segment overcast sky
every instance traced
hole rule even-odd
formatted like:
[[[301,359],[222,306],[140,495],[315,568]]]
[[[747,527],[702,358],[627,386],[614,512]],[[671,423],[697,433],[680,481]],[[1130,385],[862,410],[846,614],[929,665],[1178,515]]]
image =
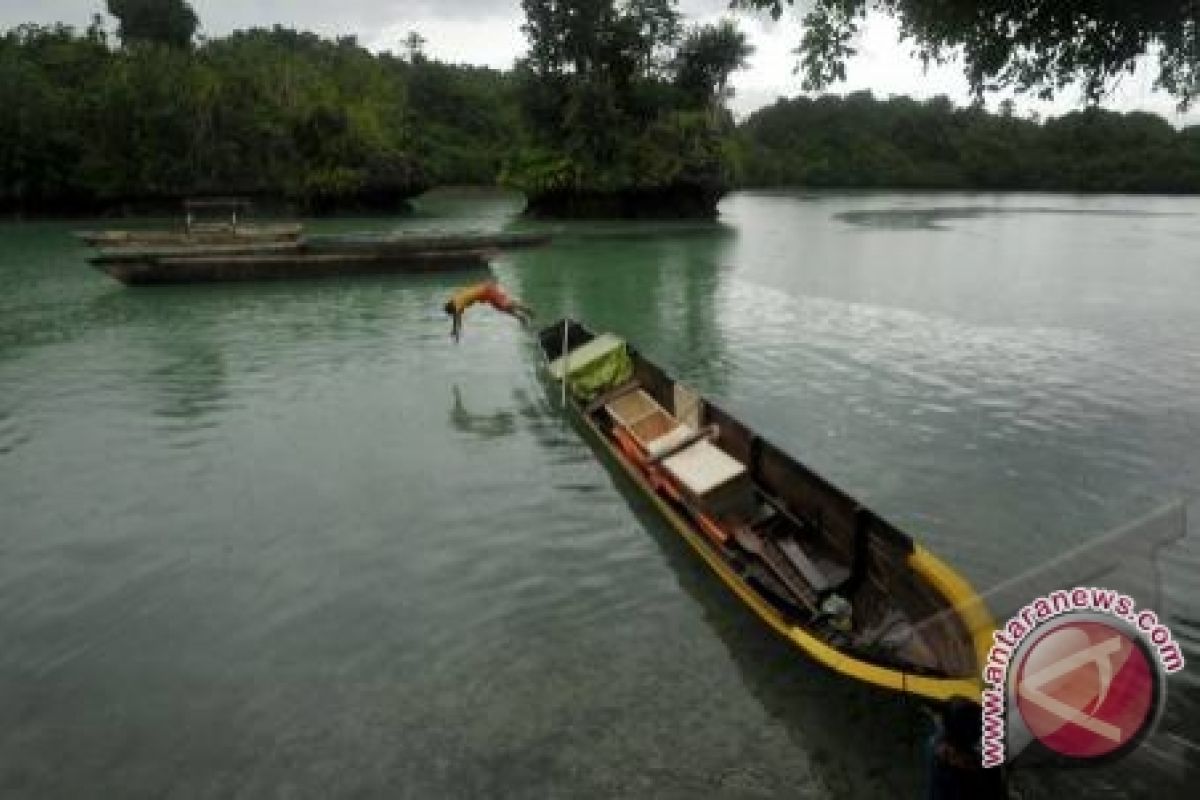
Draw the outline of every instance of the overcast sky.
[[[257,0],[192,0],[206,36],[220,36],[239,28],[278,24],[328,34],[353,34],[371,50],[401,50],[400,42],[408,31],[417,30],[428,40],[427,53],[439,59],[507,68],[527,47],[519,28],[523,17],[518,0]],[[831,88],[838,93],[870,88],[880,97],[901,93],[923,98],[945,93],[960,104],[969,100],[960,67],[953,65],[923,71],[919,63],[909,56],[909,46],[898,43],[895,24],[885,17],[871,18],[858,44],[859,55],[848,64],[848,80]],[[743,13],[734,15],[756,48],[750,68],[735,76],[733,108],[740,114],[801,92],[799,78],[792,74],[796,59],[792,52],[802,33],[797,17],[787,15],[777,23]],[[103,0],[0,0],[0,29],[26,22],[63,22],[83,26],[106,6]],[[1104,105],[1119,110],[1143,109],[1160,113],[1176,125],[1200,123],[1200,110],[1179,116],[1170,97],[1152,91],[1153,72],[1149,67],[1123,79]],[[729,16],[726,0],[681,0],[679,6],[689,22],[706,22]],[[1043,115],[1060,114],[1078,105],[1078,93],[1068,92],[1050,104],[1016,98],[1022,112],[1037,111]],[[1000,100],[998,96],[988,102],[993,109]]]

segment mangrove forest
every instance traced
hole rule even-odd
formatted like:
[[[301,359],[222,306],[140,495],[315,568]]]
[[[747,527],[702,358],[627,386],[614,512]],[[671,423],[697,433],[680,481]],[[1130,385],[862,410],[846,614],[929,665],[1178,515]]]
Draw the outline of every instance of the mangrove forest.
[[[1045,121],[1017,115],[1010,101],[993,114],[979,102],[963,108],[946,99],[875,98],[868,93],[784,98],[737,123],[726,107],[731,77],[753,54],[746,38],[732,20],[701,26],[687,24],[672,0],[523,0],[528,51],[507,71],[443,62],[425,55],[423,38],[414,32],[393,52],[371,52],[352,37],[331,38],[278,26],[201,39],[195,12],[184,0],[107,0],[111,17],[97,16],[86,29],[28,24],[0,33],[0,210],[20,214],[98,213],[164,206],[182,197],[235,194],[284,204],[303,213],[403,210],[414,195],[441,184],[499,184],[523,191],[533,216],[713,217],[719,198],[731,188],[781,186],[1152,192],[1200,192],[1200,125],[1178,130],[1152,113],[1114,113],[1094,106]],[[808,58],[815,76],[841,67],[836,53],[811,42]],[[1169,75],[1184,102],[1190,98],[1184,63]],[[1102,77],[1109,65],[1075,63],[1078,69]]]

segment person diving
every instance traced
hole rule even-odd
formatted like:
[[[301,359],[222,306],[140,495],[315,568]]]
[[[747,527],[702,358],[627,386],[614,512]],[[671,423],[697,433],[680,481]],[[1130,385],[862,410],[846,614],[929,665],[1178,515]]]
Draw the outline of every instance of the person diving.
[[[444,306],[444,312],[452,317],[451,337],[456,343],[460,340],[464,314],[467,308],[478,303],[487,303],[497,310],[514,317],[520,321],[523,326],[528,326],[534,315],[533,308],[512,298],[494,281],[486,281],[463,288],[454,293]]]

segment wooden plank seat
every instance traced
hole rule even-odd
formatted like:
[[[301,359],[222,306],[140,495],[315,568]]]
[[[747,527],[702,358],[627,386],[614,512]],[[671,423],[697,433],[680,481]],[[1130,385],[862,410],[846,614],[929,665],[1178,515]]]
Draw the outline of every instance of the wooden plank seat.
[[[655,412],[665,412],[653,397],[640,388],[636,390],[623,394],[613,399],[605,405],[605,409],[609,416],[618,424],[624,427],[629,428],[648,415]]]
[[[742,525],[734,528],[734,540],[746,551],[758,557],[778,583],[787,589],[784,593],[793,603],[797,602],[814,615],[819,613],[819,599],[805,579],[778,547],[775,541],[753,530],[748,526]]]
[[[803,529],[811,529],[803,524],[789,513],[779,508],[773,498],[764,497],[765,503],[751,527],[754,531],[762,533],[776,543],[779,549],[817,595],[824,595],[837,590],[850,578],[851,570],[844,566],[822,559],[812,558],[799,541],[792,535],[780,536],[772,533],[775,524],[785,518],[791,521],[793,526],[799,526]]]
[[[850,572],[847,568],[827,562],[819,563],[808,555],[794,538],[787,537],[777,540],[780,548],[818,595],[834,591],[849,577]]]
[[[627,382],[606,392],[603,393],[592,400],[585,408],[585,413],[589,415],[593,414],[600,409],[605,407],[613,403],[620,398],[633,392],[641,389],[641,384],[637,379],[632,379]]]
[[[656,464],[686,449],[696,442],[703,438],[713,440],[719,436],[719,428],[715,425],[711,425],[699,430],[694,429],[686,424],[682,424],[675,431],[653,442],[650,451],[650,463]]]
[[[605,404],[606,411],[614,421],[628,431],[647,453],[652,461],[662,457],[693,438],[692,428],[682,424],[672,416],[648,394],[640,389],[622,392]]]
[[[752,496],[748,472],[744,465],[707,440],[712,430],[697,430],[678,421],[643,389],[621,393],[604,407],[608,415],[631,435],[646,452],[651,463],[660,463],[673,480],[696,502],[708,511],[723,515],[744,507]]]

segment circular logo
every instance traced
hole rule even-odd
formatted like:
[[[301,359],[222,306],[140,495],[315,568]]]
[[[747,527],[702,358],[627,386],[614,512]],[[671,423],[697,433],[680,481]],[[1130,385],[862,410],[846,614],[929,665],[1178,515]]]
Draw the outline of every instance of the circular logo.
[[[1016,675],[1015,695],[1019,712],[1028,730],[1046,747],[1065,756],[1087,759],[1119,754],[1134,746],[1154,721],[1160,696],[1159,677],[1150,653],[1136,634],[1117,623],[1090,618],[1064,619],[1061,623],[1038,632],[1020,662]]]

